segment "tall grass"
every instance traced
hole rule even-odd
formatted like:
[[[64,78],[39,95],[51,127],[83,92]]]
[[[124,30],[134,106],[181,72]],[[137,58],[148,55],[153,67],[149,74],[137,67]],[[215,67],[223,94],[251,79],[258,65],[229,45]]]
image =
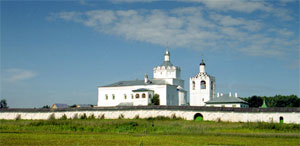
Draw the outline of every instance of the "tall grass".
[[[288,124],[266,123],[259,122],[257,123],[241,123],[219,122],[203,121],[199,122],[195,121],[188,121],[173,117],[161,117],[142,119],[117,119],[113,120],[105,119],[95,119],[91,116],[87,117],[83,115],[78,119],[72,120],[64,118],[48,120],[1,120],[0,132],[24,132],[28,131],[33,132],[43,132],[41,131],[50,132],[85,132],[118,133],[154,134],[204,134],[233,133],[290,133],[294,133],[299,134],[300,126],[296,124]]]

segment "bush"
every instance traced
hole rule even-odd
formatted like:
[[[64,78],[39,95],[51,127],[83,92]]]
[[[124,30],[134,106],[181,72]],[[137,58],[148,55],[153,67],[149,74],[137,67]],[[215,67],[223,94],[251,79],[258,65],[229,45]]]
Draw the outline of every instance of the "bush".
[[[83,120],[87,119],[87,116],[85,112],[84,114],[80,116],[80,119],[85,119]]]
[[[73,119],[78,119],[78,114],[76,113],[73,117]]]
[[[118,118],[119,119],[124,119],[124,115],[122,114],[120,114]]]
[[[55,120],[55,114],[53,112],[48,118],[48,120]]]
[[[99,115],[98,118],[99,119],[105,119],[105,114],[101,114],[103,115]]]
[[[67,120],[67,117],[64,113],[63,116],[59,119],[62,120]]]
[[[139,115],[135,115],[134,119],[139,119],[140,118]]]
[[[95,119],[95,118],[94,114],[92,114],[87,118],[90,119]]]
[[[160,99],[158,94],[155,94],[151,100],[151,105],[160,105]]]
[[[18,114],[15,119],[16,120],[21,120],[21,116],[22,115]]]
[[[176,119],[176,114],[175,113],[171,115],[171,119]]]

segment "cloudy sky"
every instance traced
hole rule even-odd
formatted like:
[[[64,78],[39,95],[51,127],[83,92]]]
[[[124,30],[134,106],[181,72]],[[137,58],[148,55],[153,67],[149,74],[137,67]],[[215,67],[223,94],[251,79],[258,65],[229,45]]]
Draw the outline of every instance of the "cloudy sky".
[[[97,1],[75,1],[1,1],[1,98],[7,99],[9,107],[40,107],[57,103],[77,104],[81,103],[96,104],[97,100],[97,86],[105,85],[122,80],[128,80],[143,79],[144,74],[152,75],[152,68],[163,63],[163,55],[167,42],[171,53],[171,61],[182,69],[182,77],[185,81],[185,89],[189,91],[188,82],[190,77],[198,73],[202,56],[206,63],[208,73],[216,77],[217,92],[238,92],[239,96],[246,97],[254,95],[271,96],[278,94],[287,95],[294,94],[299,95],[299,0],[260,0],[256,1],[240,0],[175,0],[171,1],[147,0],[118,0],[95,2]]]

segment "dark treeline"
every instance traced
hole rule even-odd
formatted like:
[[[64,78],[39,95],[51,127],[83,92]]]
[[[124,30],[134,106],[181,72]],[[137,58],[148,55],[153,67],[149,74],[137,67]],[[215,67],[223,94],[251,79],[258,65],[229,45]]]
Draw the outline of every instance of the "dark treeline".
[[[273,96],[268,96],[270,97],[264,96],[255,96],[243,98],[240,98],[248,102],[250,108],[251,107],[258,107],[262,106],[263,102],[263,99],[265,99],[265,102],[268,107],[300,107],[300,97],[299,99],[297,95],[291,95],[287,96],[281,95],[277,95]]]

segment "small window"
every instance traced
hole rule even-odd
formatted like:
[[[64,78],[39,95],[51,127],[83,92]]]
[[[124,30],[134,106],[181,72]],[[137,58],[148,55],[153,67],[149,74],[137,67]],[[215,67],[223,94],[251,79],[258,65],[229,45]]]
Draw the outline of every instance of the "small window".
[[[107,101],[108,99],[108,95],[106,93],[105,98]]]
[[[150,94],[147,96],[150,98],[152,98],[152,95]]]
[[[201,81],[201,89],[206,89],[206,82],[205,81]]]
[[[221,107],[225,107],[225,105],[221,105]]]
[[[144,92],[142,95],[142,98],[145,98],[146,96],[146,94]]]
[[[115,96],[116,95],[112,94],[112,99],[115,100]]]
[[[139,94],[135,94],[137,95],[134,97],[139,98]]]
[[[211,107],[214,107],[214,105],[211,105]]]
[[[131,96],[132,100],[134,97],[134,95],[132,93]]]
[[[211,90],[213,90],[214,86],[213,81],[211,81]]]
[[[202,101],[204,101],[204,98],[202,98]]]
[[[232,105],[232,107],[236,107],[236,105]]]
[[[127,95],[125,93],[124,95],[124,99],[127,99]]]
[[[192,82],[193,90],[195,90],[195,81]]]

